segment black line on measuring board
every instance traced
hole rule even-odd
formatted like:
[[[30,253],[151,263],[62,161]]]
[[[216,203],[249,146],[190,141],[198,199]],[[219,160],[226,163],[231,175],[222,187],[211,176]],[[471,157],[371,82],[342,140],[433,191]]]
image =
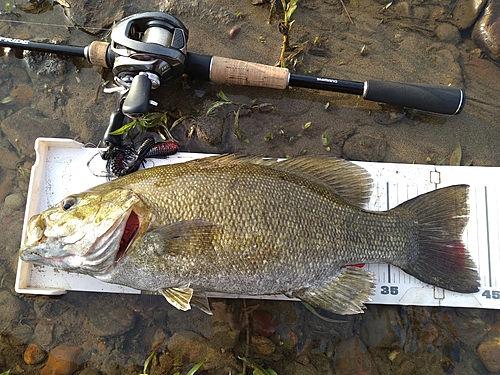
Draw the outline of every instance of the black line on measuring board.
[[[386,182],[386,210],[389,210],[390,205],[389,204],[389,182]],[[391,283],[391,267],[388,263],[388,283]]]
[[[490,252],[490,237],[488,211],[488,203],[487,186],[484,187],[485,200],[485,204],[486,224],[486,233],[488,256],[488,265],[489,283],[489,287],[492,287],[492,278]]]

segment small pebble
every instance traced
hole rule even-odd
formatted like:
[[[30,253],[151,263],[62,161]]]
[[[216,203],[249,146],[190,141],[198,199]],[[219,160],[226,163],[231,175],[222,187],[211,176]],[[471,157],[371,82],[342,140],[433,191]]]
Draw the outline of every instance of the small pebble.
[[[48,348],[52,344],[53,340],[53,336],[55,324],[48,319],[42,318],[35,327],[34,332],[34,341],[43,347]]]
[[[492,339],[482,343],[478,346],[477,351],[480,359],[487,369],[491,372],[495,373],[500,371],[500,339]]]
[[[241,27],[236,25],[228,32],[228,38],[230,39],[234,39],[241,31]]]
[[[268,338],[260,336],[252,336],[251,338],[251,342],[253,346],[257,352],[263,355],[269,355],[274,353],[276,348],[275,349],[275,344]]]
[[[462,41],[461,35],[457,27],[447,23],[441,23],[435,28],[435,32],[438,38],[442,41],[447,43],[456,44]]]
[[[26,201],[23,195],[19,193],[15,193],[7,196],[4,201],[5,205],[13,210],[18,210],[23,209],[25,205],[25,201]]]
[[[251,313],[251,318],[252,328],[261,336],[266,337],[270,337],[275,331],[278,325],[277,317],[266,311],[261,310],[257,310]]]
[[[25,350],[23,356],[24,362],[29,365],[35,365],[42,362],[45,358],[46,358],[47,354],[41,347],[35,344],[29,344],[27,348]]]
[[[433,324],[429,324],[425,329],[422,339],[423,342],[427,344],[430,344],[436,340],[439,336],[437,329]]]

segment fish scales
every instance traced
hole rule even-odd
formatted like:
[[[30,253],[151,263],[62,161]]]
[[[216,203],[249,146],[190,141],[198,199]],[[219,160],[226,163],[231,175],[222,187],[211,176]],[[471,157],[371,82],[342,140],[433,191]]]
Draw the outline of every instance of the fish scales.
[[[406,232],[404,222],[388,215],[364,212],[341,201],[338,195],[325,185],[311,184],[308,180],[279,171],[264,169],[257,165],[248,164],[236,169],[232,166],[201,169],[194,168],[180,169],[177,175],[156,176],[154,171],[140,183],[132,183],[128,186],[138,193],[156,211],[158,225],[181,221],[203,219],[220,228],[215,236],[211,245],[203,251],[184,252],[181,258],[177,252],[163,254],[163,263],[151,258],[148,247],[144,246],[142,250],[132,248],[128,254],[132,263],[142,270],[154,266],[153,272],[178,272],[178,279],[190,280],[192,286],[214,291],[220,288],[219,276],[230,281],[225,290],[230,293],[248,293],[251,284],[253,294],[288,292],[307,282],[313,285],[332,279],[340,266],[354,261],[371,262],[394,258],[396,252],[412,239],[400,234]],[[126,261],[116,272],[118,278],[130,278],[135,269],[125,270]],[[163,264],[168,268],[155,269]],[[183,267],[183,263],[196,265]],[[331,204],[337,205],[336,209],[332,210]],[[146,279],[142,279],[145,284],[150,282]],[[147,284],[140,289],[147,289]]]
[[[462,292],[475,291],[478,286],[476,268],[459,238],[467,221],[467,187],[462,185],[443,189],[415,198],[389,211],[371,212],[359,207],[366,199],[371,181],[365,170],[346,161],[322,157],[304,157],[282,162],[228,155],[184,163],[147,169],[109,182],[67,199],[80,202],[66,212],[67,217],[78,217],[77,226],[92,228],[96,223],[85,223],[83,217],[93,217],[89,212],[77,213],[79,206],[94,196],[103,196],[101,206],[109,205],[105,212],[116,210],[116,227],[125,232],[118,243],[116,239],[98,252],[92,247],[88,251],[72,244],[58,247],[77,254],[68,258],[66,269],[91,275],[104,281],[162,293],[175,307],[185,310],[195,303],[194,297],[208,291],[251,295],[280,293],[300,298],[313,304],[342,314],[359,313],[373,291],[373,274],[347,265],[355,263],[387,262],[400,267],[421,280]],[[55,265],[50,258],[50,238],[45,238],[57,216],[54,211],[61,215],[60,227],[70,227],[59,207],[55,206],[44,222],[39,218],[33,220],[30,244],[20,253],[26,260]],[[114,250],[112,257],[107,256],[105,265],[93,271],[95,258]],[[112,198],[118,190],[129,197],[122,206]],[[57,266],[66,268],[58,253]],[[90,253],[94,254],[92,264],[85,263]],[[444,265],[426,265],[432,259]],[[202,303],[201,309],[208,312],[208,303]],[[452,265],[454,274],[445,268]],[[34,227],[46,226],[44,231]]]

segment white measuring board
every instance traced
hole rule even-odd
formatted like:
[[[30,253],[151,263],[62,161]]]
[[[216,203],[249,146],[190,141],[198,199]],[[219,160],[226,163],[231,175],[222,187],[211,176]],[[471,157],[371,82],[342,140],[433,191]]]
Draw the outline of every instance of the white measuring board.
[[[449,291],[423,283],[394,266],[383,264],[368,264],[364,267],[376,274],[376,293],[372,298],[372,303],[410,305],[500,308],[500,281],[496,274],[500,267],[500,167],[460,167],[383,163],[354,162],[370,172],[374,181],[373,192],[367,209],[379,211],[392,208],[402,202],[434,189],[456,184],[470,184],[470,219],[463,235],[463,240],[476,263],[481,277],[481,291],[473,294],[462,294]],[[67,139],[38,138],[35,145],[37,159],[32,169],[23,230],[23,244],[26,236],[26,225],[29,218],[61,200],[68,195],[80,192],[107,181],[105,174],[105,164],[96,148],[86,148],[83,144]],[[19,261],[15,288],[18,293],[53,295],[63,294],[69,291],[84,291],[126,293],[140,293],[140,291],[126,287],[105,283],[86,275],[80,275]],[[145,167],[170,163],[182,162],[211,155],[191,153],[179,153],[166,159],[149,159]],[[215,293],[208,293],[209,297],[237,298],[290,299],[282,295],[262,296],[244,296]]]

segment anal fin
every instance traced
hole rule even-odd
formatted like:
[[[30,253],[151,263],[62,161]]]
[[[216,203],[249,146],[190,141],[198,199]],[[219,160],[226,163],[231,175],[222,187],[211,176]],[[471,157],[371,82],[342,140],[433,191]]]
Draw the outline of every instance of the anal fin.
[[[374,278],[374,274],[368,271],[355,267],[345,267],[341,269],[340,274],[329,283],[315,289],[309,288],[300,290],[293,293],[294,296],[314,306],[320,307],[337,314],[346,315],[362,313],[365,307],[364,302],[370,302],[370,295],[373,295],[375,290]]]

